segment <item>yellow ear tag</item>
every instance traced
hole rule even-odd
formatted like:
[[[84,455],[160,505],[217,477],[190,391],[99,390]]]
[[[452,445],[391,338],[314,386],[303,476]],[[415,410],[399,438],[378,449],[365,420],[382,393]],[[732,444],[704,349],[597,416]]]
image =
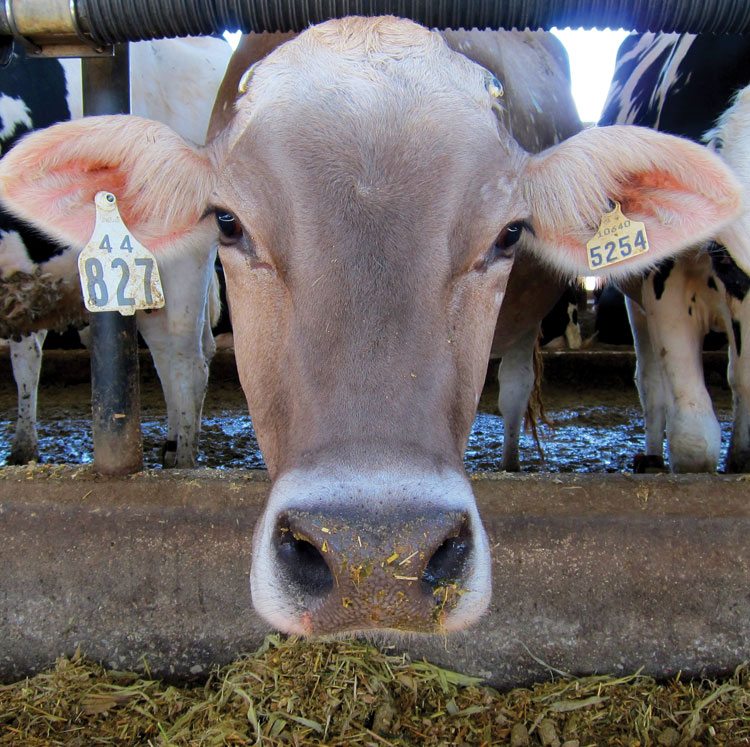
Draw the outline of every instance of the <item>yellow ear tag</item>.
[[[102,191],[95,196],[96,216],[95,229],[88,243],[78,257],[79,274],[85,307],[91,312],[118,311],[124,315],[131,315],[138,310],[164,307],[164,297],[158,268],[153,254],[137,241],[132,235],[120,216],[115,196],[111,193]]]
[[[616,202],[612,211],[602,216],[599,228],[595,236],[587,242],[588,263],[591,270],[597,270],[624,261],[648,251],[649,247],[644,223],[626,218],[622,213],[620,203]]]

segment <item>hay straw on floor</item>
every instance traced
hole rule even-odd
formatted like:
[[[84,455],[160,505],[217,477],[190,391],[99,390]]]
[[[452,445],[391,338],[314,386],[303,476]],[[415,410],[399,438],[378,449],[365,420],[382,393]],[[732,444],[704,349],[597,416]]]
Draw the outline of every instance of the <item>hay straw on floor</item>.
[[[502,694],[480,686],[477,680],[422,662],[410,662],[406,657],[388,655],[357,641],[317,642],[284,640],[271,635],[259,651],[213,673],[203,687],[174,687],[128,672],[108,671],[79,657],[59,660],[54,670],[0,689],[0,744],[29,747],[63,745],[157,745],[165,747],[237,745],[502,745],[599,746],[750,745],[750,674],[746,665],[724,682],[673,680],[663,685],[646,676],[569,678]]]

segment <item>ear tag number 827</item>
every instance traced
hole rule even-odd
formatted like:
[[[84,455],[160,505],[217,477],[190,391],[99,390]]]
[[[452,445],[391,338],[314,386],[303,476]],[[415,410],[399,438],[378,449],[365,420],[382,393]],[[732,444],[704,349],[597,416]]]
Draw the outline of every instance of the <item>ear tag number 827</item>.
[[[625,261],[649,250],[648,240],[644,223],[627,218],[622,213],[620,203],[615,202],[613,210],[602,216],[599,228],[595,236],[587,242],[587,251],[589,268],[593,270],[601,269],[613,264]]]
[[[158,269],[154,256],[133,237],[120,216],[115,195],[102,191],[95,196],[96,222],[93,235],[79,256],[78,261],[79,274],[85,306],[90,312],[118,311],[124,315],[132,315],[135,311],[163,307],[164,297]]]

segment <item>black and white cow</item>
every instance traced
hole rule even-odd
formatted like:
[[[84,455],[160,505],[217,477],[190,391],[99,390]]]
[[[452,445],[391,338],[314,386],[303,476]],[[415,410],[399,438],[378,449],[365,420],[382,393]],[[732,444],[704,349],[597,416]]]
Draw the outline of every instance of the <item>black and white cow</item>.
[[[747,215],[716,238],[718,243],[697,244],[690,252],[662,263],[656,270],[624,287],[637,353],[636,382],[644,411],[647,465],[662,460],[664,435],[666,430],[670,468],[676,472],[716,471],[721,447],[720,427],[705,385],[701,355],[704,337],[710,330],[726,330],[730,340],[729,376],[734,396],[733,430],[726,467],[728,471],[750,471],[750,372],[748,330],[750,323],[750,301],[745,300],[750,287],[747,234],[741,231]],[[709,142],[741,176],[746,188],[750,186],[746,149],[750,131],[750,95],[745,91],[733,98],[750,80],[750,38],[737,36],[646,34],[629,36],[620,47],[615,75],[600,124],[636,124],[699,140],[718,122]]]
[[[75,278],[75,260],[68,256],[67,247],[51,241],[0,208],[0,337],[10,337],[10,353],[14,376],[18,387],[18,415],[15,435],[8,462],[23,463],[38,457],[36,426],[37,391],[43,344],[47,333],[46,329],[37,329],[33,319],[49,317],[48,327],[53,316],[59,319],[59,328],[83,321],[82,303],[69,290],[69,278]],[[0,152],[4,155],[22,136],[30,131],[81,115],[80,85],[69,85],[76,69],[68,62],[49,59],[27,61],[23,49],[17,49],[11,63],[0,71]]]
[[[576,350],[582,348],[582,336],[579,315],[580,309],[586,305],[586,290],[576,281],[570,283],[552,309],[542,320],[540,342],[541,347],[550,350],[561,350],[565,349]]]
[[[209,364],[215,348],[210,321],[218,317],[219,299],[213,268],[216,253],[214,236],[205,233],[174,254],[160,255],[158,261],[166,302],[164,310],[137,314],[138,328],[149,347],[163,387],[168,412],[168,433],[164,459],[166,466],[191,467],[194,463]],[[47,328],[62,328],[85,321],[77,272],[77,249],[49,242],[34,231],[3,214],[0,238],[0,337],[10,337],[11,358],[18,389],[18,418],[9,463],[23,463],[38,458],[36,423],[37,392],[43,345]],[[232,51],[223,40],[208,37],[138,43],[130,46],[132,112],[167,123],[191,142],[204,143],[212,104]],[[0,73],[0,143],[3,155],[27,132],[82,115],[79,61],[26,60],[20,51],[16,60]]]

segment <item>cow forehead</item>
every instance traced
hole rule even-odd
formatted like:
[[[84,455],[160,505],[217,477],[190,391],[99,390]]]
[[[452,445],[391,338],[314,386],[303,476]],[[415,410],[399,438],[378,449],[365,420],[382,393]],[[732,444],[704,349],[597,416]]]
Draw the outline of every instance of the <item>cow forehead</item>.
[[[371,103],[388,106],[387,95],[397,93],[405,103],[435,99],[436,107],[442,104],[447,116],[459,116],[462,109],[489,112],[500,104],[487,90],[491,75],[485,69],[450,49],[440,35],[409,21],[390,17],[368,18],[353,17],[331,21],[314,27],[279,47],[253,69],[249,82],[243,84],[247,92],[236,101],[236,112],[229,141],[231,147],[242,134],[253,117],[260,111],[275,110],[281,118],[284,112],[302,101],[313,101],[327,94],[342,93],[344,97],[361,97],[357,104]]]
[[[506,221],[524,218],[514,186],[524,157],[493,111],[498,101],[489,90],[492,74],[449,48],[440,36],[410,22],[379,18],[336,21],[316,27],[278,49],[257,66],[238,104],[221,159],[217,202],[239,213],[256,240],[289,258],[304,236],[305,269],[313,265],[306,245],[331,244],[340,252],[353,245],[377,253],[372,240],[401,247],[416,243],[411,237],[433,235],[453,273],[459,272],[480,244],[484,251]]]

